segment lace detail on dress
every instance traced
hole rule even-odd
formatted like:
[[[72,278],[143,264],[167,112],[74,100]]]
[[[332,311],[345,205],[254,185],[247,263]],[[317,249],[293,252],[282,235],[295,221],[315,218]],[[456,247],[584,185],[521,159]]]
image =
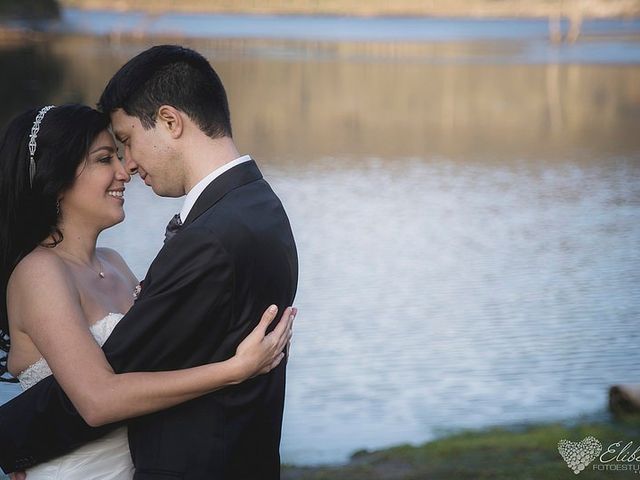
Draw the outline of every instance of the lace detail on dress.
[[[21,372],[17,377],[23,390],[26,390],[53,373],[44,358],[41,358]],[[124,315],[120,313],[109,313],[108,315],[90,326],[90,330],[97,343],[101,346],[104,344],[115,327]]]
[[[97,343],[102,347],[111,334],[114,329],[124,315],[120,313],[109,313],[106,317],[91,325],[90,330],[94,337]]]

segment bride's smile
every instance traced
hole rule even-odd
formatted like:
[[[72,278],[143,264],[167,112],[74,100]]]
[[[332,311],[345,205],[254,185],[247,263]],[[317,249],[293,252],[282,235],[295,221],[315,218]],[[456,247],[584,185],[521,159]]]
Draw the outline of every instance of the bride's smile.
[[[123,208],[124,200],[125,184],[130,181],[130,177],[117,154],[116,146],[113,138],[109,130],[104,130],[96,138],[90,147],[86,160],[78,166],[74,183],[62,196],[60,200],[61,220],[61,227],[63,231],[71,227],[70,222],[101,231],[123,221],[125,217]]]

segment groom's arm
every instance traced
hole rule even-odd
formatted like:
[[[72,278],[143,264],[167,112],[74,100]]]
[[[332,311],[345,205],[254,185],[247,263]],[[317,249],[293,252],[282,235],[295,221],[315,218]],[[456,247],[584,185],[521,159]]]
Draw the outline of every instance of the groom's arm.
[[[221,304],[230,304],[233,272],[227,253],[208,231],[191,226],[177,236],[162,249],[149,271],[148,278],[138,300],[116,328],[103,348],[108,359],[117,373],[128,371],[148,371],[180,368],[194,363],[194,348],[202,331],[206,329],[208,337],[222,339],[230,318],[211,318]],[[53,377],[48,377],[0,408],[0,466],[6,472],[21,470],[63,454],[102,435],[112,429],[113,425],[98,428],[90,427],[82,418]],[[217,345],[210,345],[213,351]]]
[[[210,354],[218,348],[218,343],[202,345],[205,337],[219,343],[225,336],[230,320],[230,310],[233,282],[233,267],[226,250],[205,228],[191,226],[168,243],[158,256],[150,272],[150,281],[145,283],[137,301],[115,329],[103,347],[106,357],[116,373],[139,371],[156,371],[190,367],[203,363],[202,350]]]
[[[0,407],[0,466],[5,473],[23,470],[42,462],[65,454],[77,446],[102,436],[115,428],[116,424],[93,428],[88,426],[53,377],[49,376],[34,386]],[[52,410],[66,413],[62,415],[49,415]],[[72,440],[77,436],[83,440],[76,441]]]

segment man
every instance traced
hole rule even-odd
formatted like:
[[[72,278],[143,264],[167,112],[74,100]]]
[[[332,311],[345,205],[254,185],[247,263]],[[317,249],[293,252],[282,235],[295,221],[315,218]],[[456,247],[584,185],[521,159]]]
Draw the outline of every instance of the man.
[[[297,254],[289,222],[280,202],[249,157],[240,157],[232,138],[229,110],[223,84],[209,64],[199,53],[177,46],[158,46],[145,51],[125,64],[109,82],[98,104],[111,115],[114,133],[124,145],[125,165],[161,196],[175,197],[187,194],[182,210],[169,224],[166,243],[147,272],[139,297],[102,349],[116,372],[172,370],[228,359],[268,304],[275,301],[282,309],[293,301],[297,283]],[[158,413],[129,421],[129,441],[137,479],[279,479],[279,445],[283,410],[286,361],[273,372]],[[109,431],[113,426],[91,428],[83,421],[53,377],[49,377],[0,408],[0,466],[6,471],[21,470],[64,453]]]

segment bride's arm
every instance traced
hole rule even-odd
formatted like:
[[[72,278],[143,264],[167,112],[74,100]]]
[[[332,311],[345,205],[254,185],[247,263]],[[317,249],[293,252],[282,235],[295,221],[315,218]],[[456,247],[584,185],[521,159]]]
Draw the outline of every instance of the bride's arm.
[[[162,410],[227,386],[239,383],[253,376],[270,371],[278,365],[284,356],[283,351],[290,338],[294,309],[288,308],[284,313],[284,318],[271,333],[266,334],[267,327],[276,316],[274,310],[267,310],[256,328],[239,346],[234,357],[225,361],[182,370],[162,372],[139,372],[115,374],[90,332],[83,314],[78,293],[57,257],[46,254],[25,258],[13,273],[9,288],[11,310],[19,313],[22,329],[30,336],[36,347],[48,363],[55,377],[82,417],[90,426],[97,426]]]

